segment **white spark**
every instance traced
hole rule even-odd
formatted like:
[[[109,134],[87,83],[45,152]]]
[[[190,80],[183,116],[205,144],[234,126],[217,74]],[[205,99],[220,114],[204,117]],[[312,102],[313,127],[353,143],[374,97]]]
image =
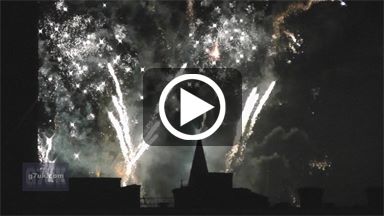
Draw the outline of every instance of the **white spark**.
[[[340,0],[340,5],[344,7],[348,5],[342,0]]]
[[[94,120],[95,119],[95,115],[92,113],[90,113],[87,117],[88,120]]]
[[[75,160],[79,160],[80,152],[76,153],[74,153],[73,156]]]

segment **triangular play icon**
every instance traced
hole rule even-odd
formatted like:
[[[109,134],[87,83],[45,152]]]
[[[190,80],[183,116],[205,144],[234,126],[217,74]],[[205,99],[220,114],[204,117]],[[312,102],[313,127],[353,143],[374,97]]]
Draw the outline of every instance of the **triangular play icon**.
[[[180,126],[182,126],[203,114],[214,108],[215,107],[210,104],[190,93],[182,88],[180,88]]]

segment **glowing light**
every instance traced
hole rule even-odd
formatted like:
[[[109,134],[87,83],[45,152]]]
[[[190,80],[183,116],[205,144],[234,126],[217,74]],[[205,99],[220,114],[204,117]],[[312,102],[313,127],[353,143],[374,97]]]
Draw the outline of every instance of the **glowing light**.
[[[209,55],[212,59],[216,60],[220,58],[219,43],[216,41],[212,49],[209,53]]]
[[[74,153],[73,156],[75,160],[79,160],[80,154],[80,152],[76,153]]]
[[[320,160],[311,160],[308,165],[309,165],[310,168],[316,169],[320,171],[325,171],[329,168],[331,167],[332,163],[325,158],[326,159]]]
[[[95,176],[99,178],[100,176],[101,178],[101,173],[100,169],[96,169]]]

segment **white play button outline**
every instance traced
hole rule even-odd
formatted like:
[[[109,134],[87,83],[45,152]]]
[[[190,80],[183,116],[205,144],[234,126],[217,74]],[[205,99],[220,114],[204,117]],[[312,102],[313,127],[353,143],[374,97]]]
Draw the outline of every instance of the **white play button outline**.
[[[179,138],[185,140],[201,140],[206,138],[213,134],[221,125],[224,119],[226,110],[226,103],[224,95],[222,91],[218,85],[214,81],[207,77],[203,75],[199,74],[185,74],[175,78],[166,85],[161,94],[159,101],[159,112],[160,118],[163,124],[170,133]],[[168,95],[174,86],[181,82],[185,81],[187,80],[198,80],[205,83],[211,87],[215,92],[219,100],[220,108],[219,114],[215,122],[212,127],[205,131],[201,133],[192,135],[190,134],[183,133],[177,130],[171,125],[166,116],[165,111],[165,102]],[[191,94],[193,96],[197,98],[193,99],[198,99],[206,103],[206,102],[197,97]],[[190,108],[194,108],[196,104],[191,104]],[[190,118],[185,117],[184,121]],[[202,114],[195,116],[195,118],[199,116]],[[184,110],[187,107],[183,106]],[[194,115],[190,115],[191,118]],[[181,119],[180,124],[182,125]]]
[[[180,88],[180,126],[182,126],[189,122],[205,113],[214,108],[212,105],[199,98],[187,91],[182,88]]]

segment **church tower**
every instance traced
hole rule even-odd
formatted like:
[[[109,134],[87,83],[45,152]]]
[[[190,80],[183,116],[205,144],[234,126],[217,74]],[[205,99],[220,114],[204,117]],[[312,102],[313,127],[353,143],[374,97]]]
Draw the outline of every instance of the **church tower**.
[[[197,186],[201,186],[205,181],[208,174],[208,171],[207,164],[201,140],[198,140],[196,146],[193,159],[188,185],[192,187]]]

